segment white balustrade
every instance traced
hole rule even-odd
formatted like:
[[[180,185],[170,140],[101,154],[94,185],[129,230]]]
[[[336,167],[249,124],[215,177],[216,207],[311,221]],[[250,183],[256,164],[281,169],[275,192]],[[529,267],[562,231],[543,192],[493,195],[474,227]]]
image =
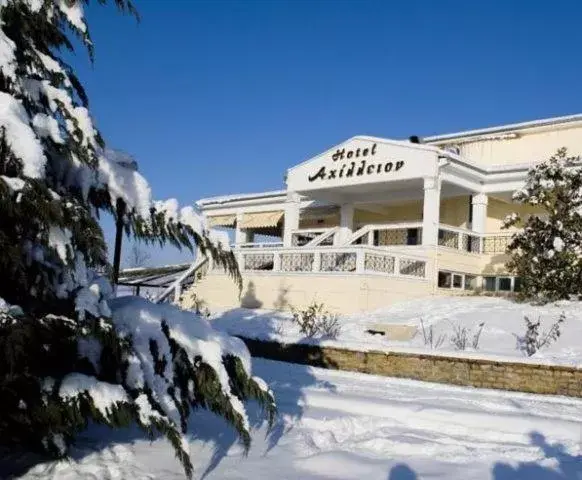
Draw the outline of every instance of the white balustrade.
[[[242,250],[236,252],[241,271],[253,271],[283,273],[301,273],[314,272],[330,274],[374,274],[426,279],[427,273],[426,259],[419,257],[391,253],[380,247],[356,246],[355,247],[310,249],[303,247],[286,248],[271,250],[261,253]]]

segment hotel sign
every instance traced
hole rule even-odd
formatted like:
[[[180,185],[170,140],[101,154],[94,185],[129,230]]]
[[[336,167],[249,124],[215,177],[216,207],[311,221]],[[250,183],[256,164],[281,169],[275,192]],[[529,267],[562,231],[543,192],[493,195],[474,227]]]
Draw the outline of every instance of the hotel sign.
[[[355,137],[289,169],[287,177],[287,190],[301,192],[336,189],[338,195],[342,195],[341,188],[346,187],[374,184],[385,184],[404,180],[434,176],[438,167],[438,157],[436,149],[406,142],[377,139],[372,137]]]
[[[375,142],[371,147],[361,148],[350,150],[344,148],[338,149],[330,156],[334,163],[330,166],[322,166],[308,177],[309,182],[321,181],[342,178],[358,177],[370,175],[381,175],[399,171],[405,164],[405,160],[384,160],[375,158],[377,150],[377,145]]]

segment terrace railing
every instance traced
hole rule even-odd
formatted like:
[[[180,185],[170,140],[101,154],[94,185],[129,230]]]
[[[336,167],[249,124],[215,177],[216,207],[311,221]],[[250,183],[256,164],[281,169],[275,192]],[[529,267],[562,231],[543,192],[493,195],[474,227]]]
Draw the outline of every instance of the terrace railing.
[[[339,227],[332,227],[330,228],[319,228],[297,229],[292,232],[292,245],[295,247],[309,247],[318,245],[323,246],[332,246],[334,243],[334,239],[335,235],[339,229]]]
[[[410,246],[422,244],[422,222],[404,222],[406,223],[382,224],[375,224],[367,225],[354,232],[345,244],[349,245],[389,246]]]
[[[239,249],[236,253],[242,271],[251,271],[289,273],[313,272],[347,274],[348,273],[361,273],[385,275],[421,279],[427,279],[427,260],[423,258],[409,255],[396,254],[380,248],[364,246],[354,246],[339,248],[331,247],[326,249],[302,247],[275,249],[271,251],[255,252]]]
[[[406,222],[393,224],[367,225],[354,232],[341,247],[356,247],[365,246],[383,248],[408,246],[413,247],[422,245],[423,228],[421,222]],[[438,246],[464,252],[480,254],[504,254],[513,234],[509,232],[489,233],[482,234],[466,229],[440,223],[438,233]],[[311,229],[294,230],[292,238],[293,248],[305,249],[317,247],[338,247],[334,244],[339,227]],[[259,250],[282,249],[283,242],[258,242],[232,245],[233,248]]]
[[[422,244],[422,222],[408,222],[404,223],[377,225],[366,225],[355,232],[347,241],[345,246],[366,245],[380,247],[403,246],[414,246]],[[438,234],[438,246],[471,253],[496,254],[504,254],[513,234],[504,232],[491,234],[482,234],[466,229],[440,224]]]

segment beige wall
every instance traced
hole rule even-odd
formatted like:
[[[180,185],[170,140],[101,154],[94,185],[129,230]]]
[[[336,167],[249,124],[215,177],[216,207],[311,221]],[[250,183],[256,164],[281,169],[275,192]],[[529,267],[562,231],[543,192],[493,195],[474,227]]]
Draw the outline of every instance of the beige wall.
[[[471,201],[470,196],[466,195],[467,196],[462,196],[443,199],[441,200],[440,211],[440,223],[461,228],[467,228],[469,217],[469,211],[471,207]]]
[[[243,274],[244,286],[240,297],[233,281],[228,276],[218,273],[210,273],[192,288],[198,297],[203,300],[210,308],[231,308],[243,306],[249,308],[288,309],[292,306],[297,307],[304,307],[316,300],[324,303],[330,311],[345,313],[373,310],[396,302],[431,295],[432,289],[428,281],[373,275],[293,274]],[[185,306],[190,307],[186,302]]]
[[[299,229],[320,228],[329,228],[334,227],[339,225],[339,214],[335,215],[330,215],[319,217],[300,218],[299,223]]]
[[[397,205],[385,206],[383,210],[371,211],[356,208],[354,214],[354,224],[356,228],[369,224],[374,224],[408,222],[422,222],[423,201],[415,201]],[[540,210],[490,197],[488,203],[487,211],[486,232],[490,233],[502,231],[502,224],[506,216],[514,212],[519,213],[522,217],[540,212]],[[440,223],[460,228],[468,228],[470,204],[470,195],[465,195],[442,199],[440,209]],[[339,215],[329,215],[320,217],[321,222],[318,223],[317,218],[304,218],[300,220],[300,228],[327,228],[339,225]]]
[[[211,272],[200,280],[197,284],[184,294],[184,307],[191,308],[192,293],[207,304],[210,310],[241,307],[285,310],[293,306],[298,308],[307,306],[314,301],[323,302],[330,311],[341,313],[353,313],[373,310],[399,302],[435,295],[448,295],[452,292],[435,288],[436,280],[435,269],[476,275],[507,274],[504,264],[507,259],[507,255],[480,255],[443,248],[438,249],[436,262],[434,256],[434,249],[413,248],[414,253],[427,259],[427,280],[368,274],[284,273],[260,272],[243,272],[243,288],[240,294],[233,280],[222,272]]]
[[[518,213],[522,219],[532,214],[539,214],[543,210],[534,208],[530,206],[506,202],[490,197],[488,201],[487,212],[486,232],[490,233],[502,231],[503,222],[506,216],[512,213]],[[513,231],[522,227],[517,225],[508,230]]]
[[[550,130],[526,133],[521,133],[519,138],[510,139],[488,140],[460,144],[460,152],[463,157],[477,163],[486,164],[517,164],[543,161],[555,153],[558,148],[564,147],[568,148],[569,153],[577,155],[582,154],[582,126],[569,125],[568,128]]]

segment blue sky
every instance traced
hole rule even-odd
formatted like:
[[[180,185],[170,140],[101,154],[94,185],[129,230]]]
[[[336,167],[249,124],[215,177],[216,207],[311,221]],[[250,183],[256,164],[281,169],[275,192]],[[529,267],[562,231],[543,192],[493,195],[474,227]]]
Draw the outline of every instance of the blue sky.
[[[114,9],[92,5],[87,12],[97,56],[93,67],[81,53],[73,62],[89,93],[92,114],[109,145],[134,154],[159,199],[175,197],[184,205],[206,196],[283,188],[284,170],[352,136],[364,134],[394,138],[450,132],[582,111],[581,79],[582,75],[582,3],[575,0],[493,0],[482,2],[441,0],[377,1],[240,1],[136,0],[142,23],[116,13]],[[171,248],[153,251],[152,264],[164,264],[188,258]]]

